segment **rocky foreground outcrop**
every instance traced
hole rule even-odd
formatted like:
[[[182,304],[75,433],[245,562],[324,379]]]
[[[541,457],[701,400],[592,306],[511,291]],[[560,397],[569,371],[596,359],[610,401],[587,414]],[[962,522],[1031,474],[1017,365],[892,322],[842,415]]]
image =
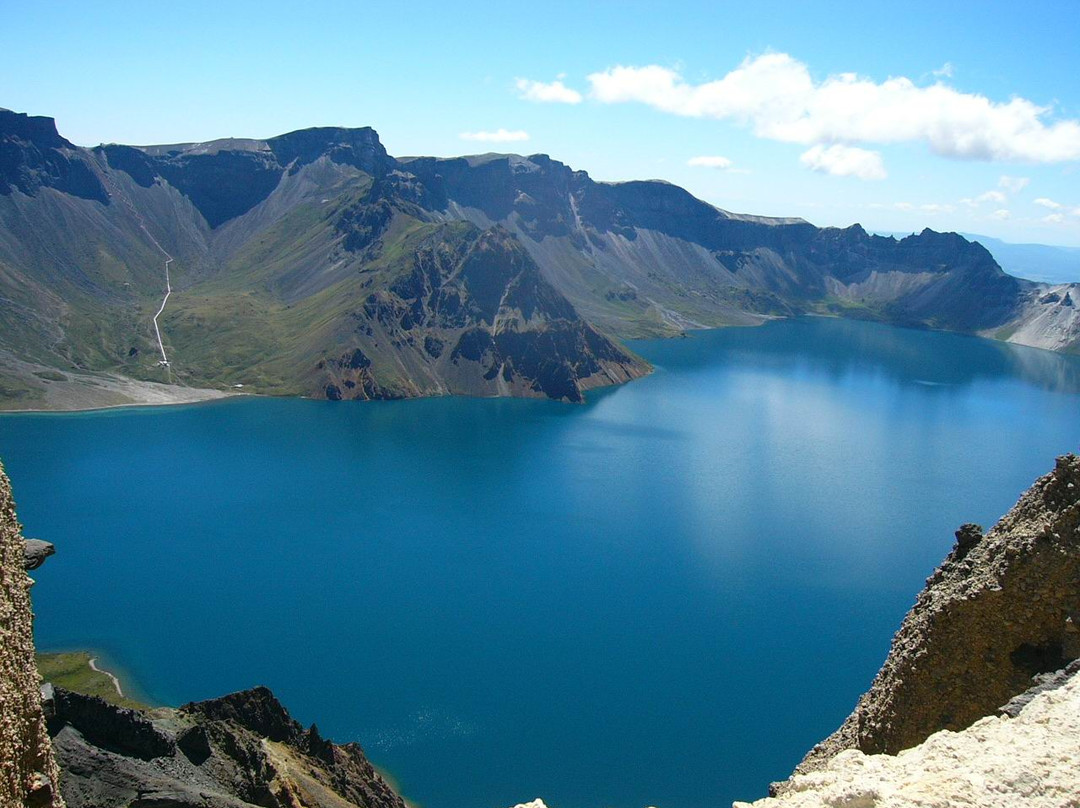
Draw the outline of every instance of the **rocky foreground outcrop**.
[[[915,745],[940,729],[962,730],[1029,688],[1033,676],[1062,668],[1080,652],[1080,457],[1069,455],[1058,458],[1054,471],[1040,478],[986,536],[976,524],[960,527],[953,551],[931,577],[894,638],[889,655],[871,687],[839,730],[812,751],[798,768],[802,772],[812,770],[845,748],[856,748],[867,753],[895,753]]]
[[[306,729],[296,722],[268,689],[259,687],[213,700],[189,704],[178,709],[134,710],[114,706],[99,698],[54,688],[46,704],[50,730],[62,771],[61,790],[69,808],[124,806],[131,808],[297,808],[406,808],[402,800],[373,768],[357,744],[338,745],[322,738],[316,726]]]
[[[1006,782],[1016,768],[985,763],[1018,754],[1022,744],[1039,742],[1027,763],[1035,773],[1068,763],[1071,792],[1080,795],[1080,749],[1072,747],[1071,757],[1043,760],[1058,754],[1062,733],[1076,733],[1075,725],[1057,719],[1080,706],[1080,683],[1072,681],[1080,651],[1080,456],[1060,456],[1053,471],[1039,479],[987,535],[973,523],[960,527],[952,552],[930,578],[894,638],[889,655],[870,688],[840,728],[808,753],[790,781],[774,785],[772,794],[785,797],[784,805],[886,805],[1017,804],[1025,784]],[[969,791],[970,804],[946,789],[929,801],[887,796],[907,792],[933,796],[939,770],[954,766],[972,783],[992,770],[997,774]],[[1047,689],[1046,675],[1062,670],[1051,683],[1069,682],[1058,695],[1034,696],[1032,686]],[[1010,793],[1014,802],[996,803],[994,793]],[[1032,792],[1051,796],[1058,791],[1037,785]],[[1019,717],[1014,725],[1006,719],[983,719],[1000,714]]]
[[[780,797],[757,801],[752,808],[874,808],[1015,808],[1061,808],[1079,805],[1080,781],[1076,768],[1080,758],[1080,676],[1055,677],[1054,687],[1040,689],[1013,715],[987,716],[959,733],[942,730],[915,747],[894,755],[866,755],[852,748],[838,754],[817,771],[796,775]],[[747,803],[735,803],[735,808],[751,808]]]
[[[25,549],[8,479],[0,465],[0,807],[29,806],[33,808],[62,808],[63,802],[56,789],[58,774],[45,724],[40,695],[40,680],[36,667],[32,628],[33,618],[29,592],[32,582],[25,569],[31,562],[35,563],[46,548],[34,545],[30,554]]]

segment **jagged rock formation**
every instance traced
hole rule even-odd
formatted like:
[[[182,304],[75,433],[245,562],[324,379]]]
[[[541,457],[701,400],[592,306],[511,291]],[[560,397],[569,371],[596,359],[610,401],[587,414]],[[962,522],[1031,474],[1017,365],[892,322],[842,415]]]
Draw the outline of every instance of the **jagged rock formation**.
[[[337,745],[322,738],[315,726],[305,730],[287,712],[268,689],[261,687],[209,701],[189,704],[178,709],[134,710],[114,706],[99,698],[55,688],[49,707],[49,726],[62,771],[61,788],[69,808],[124,806],[131,808],[339,808],[405,808],[405,804],[372,767],[357,744]]]
[[[895,808],[1016,808],[1063,808],[1077,805],[1078,783],[1077,763],[1080,759],[1080,678],[1073,673],[1029,695],[1014,716],[987,716],[961,732],[939,731],[918,745],[894,755],[867,755],[852,748],[841,752],[816,771],[795,775],[779,797],[756,801],[752,808]],[[750,808],[747,803],[736,803],[734,808]]]
[[[957,543],[943,564],[931,577],[894,638],[889,655],[868,692],[861,697],[853,713],[835,733],[811,751],[795,772],[799,775],[820,769],[846,748],[869,754],[894,754],[913,747],[940,730],[962,731],[1028,689],[1038,675],[1063,669],[1080,652],[1080,456],[1060,456],[1053,471],[1038,480],[986,536],[977,525],[964,525],[957,533]]]
[[[24,544],[8,479],[0,465],[0,763],[0,807],[28,806],[35,808],[62,808],[63,802],[56,788],[58,773],[46,728],[41,702],[40,679],[36,668],[32,626],[33,618],[29,592],[32,582],[25,570]]]
[[[482,231],[464,222],[422,228],[404,240],[405,252],[388,287],[369,292],[341,330],[327,340],[345,348],[337,357],[327,352],[310,370],[312,382],[330,400],[388,398],[444,392],[487,391],[501,395],[542,396],[578,403],[586,389],[628,381],[645,373],[645,364],[630,360],[625,352],[578,317],[572,305],[543,279],[535,262],[510,233],[497,225]],[[358,214],[346,224],[348,249],[372,249],[366,214]],[[392,379],[378,372],[379,358],[391,359],[384,348],[392,347],[398,371]]]
[[[671,335],[688,328],[758,324],[769,318],[814,312],[961,331],[1070,352],[1080,347],[1074,290],[1036,284],[1006,275],[983,247],[954,234],[925,232],[900,240],[870,235],[860,226],[820,229],[802,220],[755,217],[720,210],[663,181],[602,183],[545,155],[485,155],[452,159],[391,157],[372,129],[316,128],[265,139],[229,139],[193,144],[77,148],[59,135],[52,120],[0,110],[0,367],[0,402],[8,407],[55,406],[79,388],[66,375],[91,373],[221,390],[240,384],[249,392],[335,398],[383,398],[445,394],[549,396],[577,401],[589,387],[634,379],[649,368],[609,338]],[[172,256],[172,296],[161,321],[172,368],[162,368],[150,321],[164,293],[163,250]],[[465,270],[483,258],[482,278]]]

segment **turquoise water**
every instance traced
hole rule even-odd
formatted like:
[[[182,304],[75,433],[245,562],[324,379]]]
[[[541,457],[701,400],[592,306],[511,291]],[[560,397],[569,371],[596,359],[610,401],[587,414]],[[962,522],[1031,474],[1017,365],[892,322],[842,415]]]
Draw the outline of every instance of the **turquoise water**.
[[[502,808],[540,796],[553,808],[711,808],[759,796],[847,714],[883,659],[892,633],[963,521],[993,522],[1032,480],[1080,441],[1080,360],[951,335],[832,320],[800,320],[633,346],[658,366],[651,377],[592,396],[584,407],[537,401],[450,399],[361,404],[245,399],[188,407],[0,418],[0,446],[28,533],[58,545],[34,589],[41,648],[98,647],[140,680],[151,696],[172,705],[264,683],[301,719],[339,741],[357,740],[426,808]]]

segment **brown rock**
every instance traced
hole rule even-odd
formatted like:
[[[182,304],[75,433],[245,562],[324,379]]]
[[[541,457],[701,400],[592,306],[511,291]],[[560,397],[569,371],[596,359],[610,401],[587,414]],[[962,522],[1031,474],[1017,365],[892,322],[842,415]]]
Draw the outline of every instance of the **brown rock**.
[[[32,627],[33,618],[29,592],[32,582],[25,570],[24,546],[8,479],[0,465],[0,762],[0,806],[24,805],[39,808],[61,808],[64,804],[57,789],[58,772],[46,729],[41,700],[40,679],[36,666]]]
[[[1039,479],[985,537],[976,525],[964,525],[957,534],[957,546],[931,577],[894,638],[889,655],[870,688],[841,727],[809,753],[795,772],[813,772],[843,749],[856,748],[868,754],[895,753],[918,744],[940,729],[962,730],[1027,690],[1038,675],[1063,668],[1078,649],[1075,620],[1080,613],[1080,457],[1069,455],[1058,458],[1054,471]]]

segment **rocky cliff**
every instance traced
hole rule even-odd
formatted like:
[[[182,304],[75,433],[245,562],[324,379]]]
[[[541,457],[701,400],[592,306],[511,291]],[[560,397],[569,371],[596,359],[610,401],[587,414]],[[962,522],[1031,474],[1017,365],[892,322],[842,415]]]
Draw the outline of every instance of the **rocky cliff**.
[[[1021,707],[1004,714],[987,716],[961,732],[939,731],[920,744],[895,755],[867,755],[855,749],[844,750],[815,771],[796,775],[779,796],[748,804],[735,802],[735,808],[992,808],[1066,808],[1077,805],[1078,784],[1077,763],[1080,758],[1080,678],[1073,669],[1032,690]]]
[[[894,755],[914,748],[939,731],[961,732],[991,715],[1052,672],[1061,670],[1080,656],[1080,456],[1059,457],[1053,471],[1038,480],[988,533],[972,523],[960,527],[952,552],[930,578],[894,638],[889,655],[870,688],[841,727],[806,756],[791,781],[775,786],[781,796],[812,783],[837,782],[852,766],[900,769],[904,763],[870,762],[844,752],[853,749],[865,755]],[[1060,698],[1073,705],[1077,697],[1077,685]],[[1007,739],[1008,727],[991,731]],[[1064,731],[1064,726],[1048,728],[1052,734]],[[826,770],[819,779],[805,777]],[[937,747],[952,741],[934,740]],[[1007,748],[995,753],[1008,756]]]
[[[1011,320],[1003,326],[985,333],[984,335],[1030,346],[1059,351],[1073,351],[1080,342],[1080,283],[1066,283],[1052,285],[1042,284],[1027,288],[1021,299],[1021,305]]]
[[[107,192],[101,181],[84,158],[83,151],[61,136],[51,118],[16,113],[6,109],[0,109],[0,163],[0,195],[8,195],[16,191],[31,195],[43,188],[50,188],[85,199],[107,202]]]
[[[406,808],[402,800],[373,768],[357,744],[338,745],[322,738],[315,726],[304,730],[266,688],[260,687],[213,700],[185,705],[178,709],[134,710],[115,706],[97,698],[54,688],[46,705],[55,749],[62,770],[61,789],[69,808],[120,806],[131,808],[370,808]]]
[[[57,789],[58,773],[46,728],[41,700],[40,679],[35,664],[30,589],[32,582],[25,570],[26,566],[37,565],[48,554],[49,548],[40,543],[31,546],[29,554],[25,549],[8,479],[0,465],[0,763],[0,807],[62,808],[63,802]]]

